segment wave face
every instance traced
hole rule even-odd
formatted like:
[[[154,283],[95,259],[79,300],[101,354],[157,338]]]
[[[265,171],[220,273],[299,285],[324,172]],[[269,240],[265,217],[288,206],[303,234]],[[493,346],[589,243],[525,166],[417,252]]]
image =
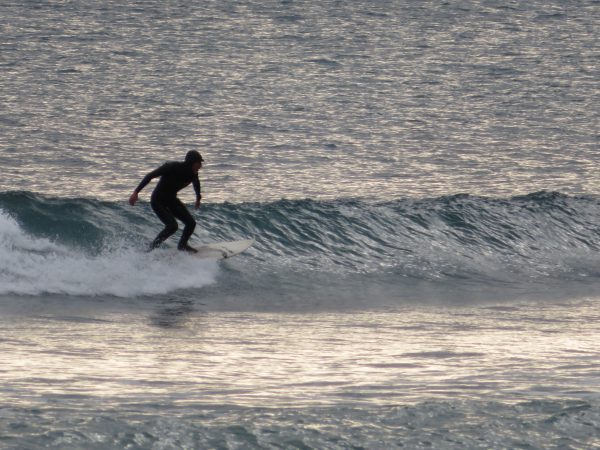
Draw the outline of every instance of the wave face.
[[[343,286],[373,282],[398,288],[421,282],[462,285],[493,282],[503,284],[599,280],[600,200],[592,196],[573,197],[551,192],[539,192],[528,195],[503,199],[458,195],[427,199],[400,199],[383,202],[352,200],[315,201],[311,200],[282,200],[270,203],[210,204],[195,212],[199,225],[197,231],[202,242],[230,240],[256,236],[256,245],[232,263],[225,273],[260,291],[284,290],[291,285],[336,284]],[[222,271],[215,262],[196,260],[167,251],[144,253],[145,247],[161,227],[146,203],[133,208],[125,204],[85,199],[49,198],[26,192],[0,192],[0,293],[26,294],[57,293],[76,295],[110,295],[125,296],[162,294],[181,289],[196,288],[213,285]]]

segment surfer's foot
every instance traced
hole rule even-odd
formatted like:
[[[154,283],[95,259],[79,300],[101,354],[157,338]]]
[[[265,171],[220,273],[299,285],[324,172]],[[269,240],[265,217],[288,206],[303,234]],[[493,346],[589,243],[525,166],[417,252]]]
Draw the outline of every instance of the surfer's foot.
[[[157,237],[149,246],[147,250],[147,252],[150,252],[160,247],[164,240],[159,237]]]
[[[195,249],[186,244],[187,245],[180,245],[178,246],[178,250],[187,252],[191,253],[195,253],[199,252]]]

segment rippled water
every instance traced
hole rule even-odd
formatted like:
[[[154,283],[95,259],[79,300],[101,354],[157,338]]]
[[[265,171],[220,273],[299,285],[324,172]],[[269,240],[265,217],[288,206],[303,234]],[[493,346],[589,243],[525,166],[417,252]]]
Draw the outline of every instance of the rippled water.
[[[0,9],[0,449],[365,448],[487,449],[492,448],[600,448],[598,257],[600,74],[598,51],[600,6],[597,0],[534,1],[496,0],[449,2],[395,0],[143,1],[3,1]],[[243,255],[221,264],[140,251],[160,228],[147,203],[149,186],[134,209],[124,203],[143,175],[167,159],[181,159],[190,148],[200,149],[208,162],[202,173],[205,206],[195,213],[200,225],[194,243],[256,236],[256,245]],[[192,200],[191,189],[181,194],[184,201]]]
[[[410,305],[382,311],[355,310],[307,313],[209,312],[195,299],[159,299],[125,302],[48,298],[19,301],[19,305],[2,305],[2,328],[10,338],[4,338],[0,364],[4,380],[13,380],[3,387],[0,421],[6,431],[0,445],[24,442],[23,437],[37,436],[36,444],[56,448],[101,448],[128,445],[132,448],[242,448],[266,446],[346,448],[352,446],[383,448],[406,445],[446,448],[546,447],[562,442],[566,448],[589,448],[598,443],[598,352],[596,343],[600,324],[596,303],[587,300],[560,304],[515,303],[508,306],[464,305],[459,307]]]
[[[208,201],[238,201],[311,197],[366,197],[431,196],[462,192],[495,196],[555,189],[567,193],[598,193],[598,81],[600,74],[597,52],[598,6],[596,1],[539,1],[417,2],[407,1],[345,2],[327,1],[159,2],[109,2],[99,6],[85,1],[8,3],[2,7],[2,97],[0,155],[3,172],[0,188],[115,199],[124,198],[143,174],[166,159],[180,159],[187,149],[196,146],[207,156],[205,183]]]
[[[452,400],[498,399],[519,401],[537,398],[540,393],[556,398],[573,396],[594,398],[599,387],[599,354],[596,343],[600,325],[597,306],[587,300],[569,304],[519,303],[507,306],[464,305],[455,307],[410,305],[378,311],[317,311],[305,313],[233,312],[209,312],[193,299],[163,298],[144,303],[126,301],[124,306],[112,301],[97,308],[90,300],[24,300],[19,307],[4,307],[3,330],[13,338],[3,339],[4,352],[1,362],[4,376],[15,380],[3,395],[19,403],[44,402],[46,398],[66,399],[86,396],[131,402],[172,401],[181,404],[225,405],[277,407],[350,404],[356,407],[364,405],[398,405],[423,400]],[[21,316],[24,305],[38,309],[38,314]]]

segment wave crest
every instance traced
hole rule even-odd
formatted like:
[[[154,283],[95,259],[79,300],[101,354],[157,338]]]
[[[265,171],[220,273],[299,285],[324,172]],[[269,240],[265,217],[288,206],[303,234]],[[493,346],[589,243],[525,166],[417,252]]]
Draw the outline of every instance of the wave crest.
[[[399,199],[383,202],[343,199],[331,201],[303,200],[283,200],[268,203],[208,204],[196,213],[202,241],[229,240],[255,236],[257,243],[244,257],[253,263],[237,265],[247,274],[284,271],[297,273],[342,276],[381,276],[395,284],[407,279],[457,281],[463,283],[493,280],[503,282],[552,279],[579,280],[599,277],[598,266],[600,202],[593,196],[570,197],[556,192],[538,192],[523,196],[501,199],[472,196],[465,194],[426,199]],[[31,193],[0,193],[1,290],[32,293],[41,289],[79,294],[100,293],[127,295],[134,293],[154,293],[210,283],[216,272],[199,268],[207,276],[199,281],[185,280],[190,267],[176,267],[162,278],[164,266],[140,252],[162,227],[145,202],[134,209],[123,203],[78,199],[45,198]],[[14,262],[33,277],[45,279],[38,284],[15,275]],[[132,283],[146,288],[130,289],[131,277],[137,277]]]

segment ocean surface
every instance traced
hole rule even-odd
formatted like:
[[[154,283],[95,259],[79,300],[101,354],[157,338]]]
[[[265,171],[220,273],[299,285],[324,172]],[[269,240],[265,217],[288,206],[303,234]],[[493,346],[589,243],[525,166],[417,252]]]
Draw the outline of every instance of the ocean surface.
[[[0,449],[473,449],[600,449],[600,2],[596,0],[351,1],[327,0],[168,1],[1,1],[0,9]],[[192,244],[255,237],[255,246],[228,261],[203,260],[175,252],[176,237],[165,248],[146,254],[147,245],[162,227],[148,204],[153,182],[133,208],[126,201],[143,176],[167,160],[181,160],[189,149],[199,150],[207,161],[201,172],[203,205],[193,211],[193,190],[187,187],[180,195],[199,222]]]

